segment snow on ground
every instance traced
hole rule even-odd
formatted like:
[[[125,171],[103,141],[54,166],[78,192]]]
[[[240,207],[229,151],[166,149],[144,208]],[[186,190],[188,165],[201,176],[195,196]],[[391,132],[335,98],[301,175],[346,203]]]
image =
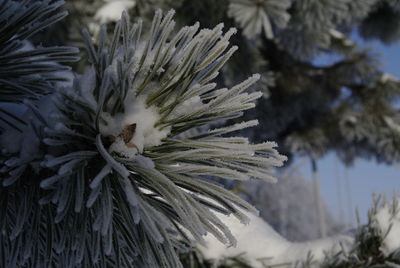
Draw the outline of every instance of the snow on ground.
[[[250,220],[250,225],[242,225],[237,219],[231,216],[220,215],[220,218],[228,227],[237,240],[237,246],[228,248],[210,234],[206,236],[206,246],[199,246],[201,251],[206,259],[218,260],[224,257],[231,257],[240,255],[246,253],[242,256],[247,259],[253,267],[264,267],[263,265],[269,265],[300,261],[305,261],[309,253],[312,253],[314,261],[324,261],[325,253],[332,254],[338,253],[342,249],[340,243],[346,250],[350,250],[354,240],[350,236],[340,235],[323,239],[299,243],[294,243],[287,240],[277,233],[269,224],[259,217],[248,213],[246,213]]]

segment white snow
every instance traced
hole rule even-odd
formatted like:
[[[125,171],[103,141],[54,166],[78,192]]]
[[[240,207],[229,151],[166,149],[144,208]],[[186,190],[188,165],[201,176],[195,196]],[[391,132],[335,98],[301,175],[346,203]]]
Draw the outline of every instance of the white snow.
[[[294,243],[287,240],[280,235],[266,222],[257,216],[245,212],[250,219],[250,225],[242,225],[235,217],[218,214],[219,217],[228,227],[237,240],[237,246],[228,248],[217,240],[216,238],[209,234],[205,238],[207,247],[199,246],[206,259],[210,259],[217,260],[225,257],[241,255],[248,260],[253,267],[266,267],[263,265],[273,265],[285,263],[291,263],[286,266],[289,267],[296,261],[303,261],[307,259],[307,255],[311,252],[313,256],[313,260],[321,262],[325,258],[325,253],[330,254],[338,253],[341,249],[340,242],[346,250],[349,250],[354,241],[350,236],[339,235],[323,239],[299,243]]]
[[[138,151],[139,150],[135,147],[128,147],[124,142],[122,138],[118,137],[117,137],[115,141],[115,142],[112,143],[109,149],[109,153],[116,152],[120,155],[127,158],[134,158]]]
[[[381,82],[385,83],[390,81],[394,82],[398,82],[398,79],[392,75],[387,73],[383,73],[380,79],[381,81]]]
[[[395,131],[400,133],[400,125],[393,120],[393,119],[388,116],[383,116],[383,118],[389,128]]]
[[[156,107],[146,107],[145,101],[145,97],[135,98],[129,95],[126,99],[124,104],[125,108],[125,113],[112,116],[107,113],[103,113],[102,117],[108,124],[100,124],[100,131],[103,136],[112,136],[117,137],[115,141],[110,147],[110,152],[116,152],[128,158],[134,158],[137,153],[142,153],[144,148],[148,146],[156,146],[161,145],[163,139],[167,137],[170,132],[170,128],[159,129],[154,125],[160,118],[158,111]],[[132,124],[136,124],[135,132],[129,143],[135,146],[127,146],[120,136],[120,135],[125,127]]]
[[[114,22],[119,20],[123,11],[134,7],[136,3],[135,0],[106,0],[106,3],[98,10],[97,11],[95,15],[95,19],[99,21],[101,23]]]
[[[384,204],[379,210],[375,216],[377,221],[378,227],[381,231],[383,235],[387,234],[383,241],[382,251],[386,254],[390,254],[396,250],[400,249],[400,212],[398,207],[396,207],[396,210],[393,214],[393,206],[390,204]]]
[[[346,121],[351,123],[356,124],[357,122],[357,118],[356,117],[352,115],[348,115],[346,118]]]
[[[347,46],[353,46],[354,44],[355,43],[347,39],[345,35],[342,33],[332,28],[329,31],[330,34],[333,38],[342,40],[344,45]]]

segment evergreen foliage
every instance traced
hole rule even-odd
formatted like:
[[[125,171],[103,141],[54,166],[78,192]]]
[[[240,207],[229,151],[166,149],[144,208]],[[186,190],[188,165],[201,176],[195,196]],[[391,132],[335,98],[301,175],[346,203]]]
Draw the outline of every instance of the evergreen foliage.
[[[221,242],[235,245],[235,238],[212,211],[233,214],[245,223],[248,219],[235,205],[255,212],[255,209],[235,195],[212,182],[216,177],[243,180],[252,177],[272,181],[273,167],[281,165],[285,158],[277,153],[274,142],[251,144],[246,138],[228,135],[232,132],[257,125],[256,120],[224,127],[208,127],[214,122],[240,117],[244,111],[255,107],[254,101],[263,95],[258,92],[248,93],[244,91],[258,80],[258,74],[233,87],[215,90],[216,84],[212,82],[237,47],[229,47],[229,39],[235,31],[231,28],[224,35],[221,24],[212,29],[198,30],[199,24],[183,28],[173,35],[173,11],[163,16],[159,9],[155,14],[148,36],[142,37],[142,21],[132,24],[125,13],[117,23],[109,42],[106,26],[101,26],[96,44],[86,29],[83,34],[90,63],[89,69],[83,75],[76,75],[73,85],[58,86],[51,92],[43,91],[36,101],[24,101],[32,95],[17,90],[24,102],[17,107],[30,114],[30,119],[19,129],[13,126],[5,126],[1,138],[2,151],[0,196],[1,226],[0,261],[1,267],[109,267],[182,267],[176,251],[184,251],[192,243],[191,239],[201,242],[206,232],[215,235]],[[54,49],[46,51],[37,50],[45,56],[35,57],[35,50],[28,55],[34,64],[48,59],[63,62],[76,57],[66,57],[75,50],[64,48],[60,57],[52,58]],[[17,71],[33,73],[26,65],[16,65]],[[63,72],[65,67],[53,62],[54,71]],[[44,1],[39,3],[39,10],[53,6]],[[22,8],[32,8],[28,2],[20,2]],[[9,52],[7,57],[18,60],[19,56]],[[54,8],[62,3],[57,1]]]
[[[291,16],[286,12],[291,4],[291,0],[272,0],[266,1],[236,0],[232,0],[229,5],[228,16],[234,18],[243,30],[244,35],[250,39],[263,32],[266,37],[270,39],[274,37],[273,28],[273,24],[277,29],[281,28],[285,28]]]
[[[398,234],[399,222],[398,220],[400,215],[398,195],[394,195],[392,202],[388,202],[383,195],[374,199],[373,205],[368,214],[368,223],[365,225],[361,225],[356,229],[354,248],[349,252],[345,253],[338,258],[329,258],[323,262],[322,267],[395,267],[400,265],[400,256]],[[388,247],[389,240],[394,238],[396,244],[395,248]],[[388,216],[388,218],[386,220],[384,216]],[[389,218],[389,222],[385,221]]]
[[[0,102],[20,103],[25,99],[39,99],[40,97],[53,91],[55,82],[65,79],[58,73],[70,69],[66,66],[62,66],[56,63],[77,61],[76,57],[77,49],[70,47],[48,47],[34,46],[26,41],[31,37],[48,26],[62,19],[66,16],[66,12],[61,12],[57,11],[62,3],[58,1],[51,3],[42,0],[38,1],[16,1],[2,0],[0,3],[1,7],[0,20],[0,30],[1,34],[0,41]],[[0,121],[20,130],[16,125],[22,121],[4,108],[0,107]]]

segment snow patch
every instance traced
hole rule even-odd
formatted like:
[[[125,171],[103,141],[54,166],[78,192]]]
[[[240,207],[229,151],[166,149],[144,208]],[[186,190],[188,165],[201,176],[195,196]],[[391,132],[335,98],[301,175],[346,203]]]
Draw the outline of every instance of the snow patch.
[[[380,208],[375,217],[378,225],[378,228],[382,231],[382,235],[386,235],[383,241],[382,249],[384,253],[389,254],[399,249],[400,249],[400,213],[397,207],[395,213],[393,213],[393,207],[389,204],[385,204]]]
[[[118,137],[116,139],[111,145],[109,149],[109,151],[110,153],[115,152],[122,156],[122,157],[129,158],[134,158],[135,156],[138,152],[138,148],[134,147],[128,147],[124,142],[122,138]]]
[[[393,120],[393,119],[388,116],[383,116],[383,118],[389,128],[399,133],[400,133],[400,125]]]
[[[136,4],[135,0],[109,0],[96,12],[95,17],[95,19],[99,21],[101,23],[114,22],[119,20],[123,11],[128,10],[134,7]]]
[[[347,46],[354,46],[354,42],[351,41],[347,39],[347,37],[342,33],[332,28],[329,31],[330,35],[334,38],[337,39],[342,40],[344,45]]]
[[[380,79],[380,81],[384,83],[389,82],[398,82],[398,79],[392,75],[387,73],[383,73]]]
[[[249,213],[244,212],[250,219],[250,225],[242,225],[239,220],[232,216],[218,215],[223,222],[230,230],[237,240],[237,247],[228,247],[220,242],[213,236],[209,234],[205,237],[206,242],[206,246],[198,246],[206,259],[218,260],[227,257],[234,257],[243,254],[242,256],[249,261],[252,267],[265,267],[265,265],[275,265],[288,263],[288,268],[297,261],[306,261],[309,253],[311,253],[314,261],[321,263],[324,259],[326,254],[335,254],[342,250],[340,243],[345,249],[349,251],[354,241],[350,236],[340,235],[322,239],[299,243],[294,243],[287,240],[280,235],[266,222],[259,217]]]
[[[159,129],[155,125],[160,118],[157,108],[152,106],[146,108],[145,97],[135,98],[129,95],[124,102],[125,112],[112,116],[108,113],[103,113],[102,116],[106,123],[104,124],[100,124],[100,131],[103,136],[108,137],[113,136],[115,139],[109,148],[110,152],[116,152],[127,158],[134,158],[138,153],[142,153],[145,147],[157,146],[162,144],[162,139],[166,138],[170,132],[170,128]],[[135,125],[134,129],[130,135],[123,135],[125,127]]]

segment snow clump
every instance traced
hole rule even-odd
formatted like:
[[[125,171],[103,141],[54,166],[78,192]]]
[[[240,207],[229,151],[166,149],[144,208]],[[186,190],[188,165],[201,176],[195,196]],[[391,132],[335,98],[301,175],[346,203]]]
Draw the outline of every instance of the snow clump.
[[[121,13],[126,10],[133,8],[136,4],[135,0],[106,0],[106,3],[98,10],[97,11],[95,15],[95,19],[101,23],[115,22],[118,21],[121,17]]]
[[[326,238],[304,242],[291,242],[287,240],[275,231],[269,224],[259,217],[249,213],[243,212],[250,218],[250,225],[243,225],[236,217],[217,214],[223,223],[228,227],[237,240],[237,247],[228,247],[217,240],[214,236],[209,235],[205,236],[206,246],[199,246],[205,258],[217,262],[227,257],[235,257],[240,255],[249,261],[250,265],[255,268],[265,267],[269,265],[284,265],[278,267],[292,267],[297,261],[306,261],[310,253],[312,254],[312,259],[316,265],[321,264],[327,254],[332,255],[336,254],[343,250],[350,251],[354,241],[352,237],[345,235],[338,235]]]
[[[400,248],[400,211],[398,205],[396,205],[385,203],[378,211],[375,216],[378,227],[384,237],[382,248],[382,251],[386,254],[392,253]],[[396,204],[398,204],[400,200],[395,200]]]
[[[157,108],[152,106],[148,107],[145,102],[146,98],[144,97],[135,98],[132,96],[128,96],[125,101],[125,112],[112,116],[108,113],[103,113],[102,116],[106,123],[100,125],[100,131],[103,136],[108,137],[112,137],[112,143],[109,149],[110,152],[115,152],[124,157],[129,158],[134,158],[138,153],[142,153],[145,147],[162,145],[162,139],[166,138],[170,132],[170,128],[168,127],[161,129],[155,126],[160,118]],[[130,133],[123,135],[128,126],[133,126]]]

